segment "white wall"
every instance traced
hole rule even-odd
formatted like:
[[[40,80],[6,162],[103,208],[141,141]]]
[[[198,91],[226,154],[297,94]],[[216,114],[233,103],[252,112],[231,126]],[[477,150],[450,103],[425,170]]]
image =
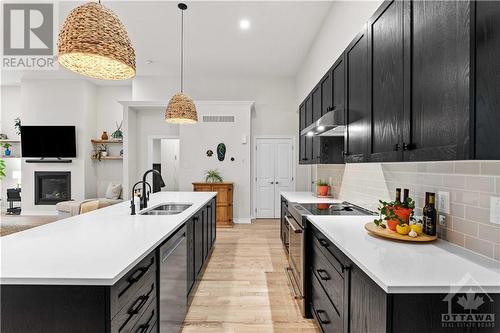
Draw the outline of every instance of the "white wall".
[[[74,125],[77,129],[77,156],[71,164],[30,164],[23,162],[21,166],[22,171],[23,195],[22,205],[23,213],[30,214],[41,214],[45,212],[55,212],[55,206],[34,205],[34,171],[71,171],[71,180],[72,198],[79,201],[87,196],[96,196],[96,181],[95,170],[89,158],[92,150],[90,139],[94,136],[96,125],[96,90],[94,85],[84,80],[23,80],[21,84],[21,120],[24,125]]]
[[[297,94],[296,105],[300,104],[307,95],[345,49],[380,5],[383,1],[377,0],[372,1],[334,1],[328,15],[325,19],[322,27],[311,47],[309,52],[299,70],[296,77],[296,84]]]
[[[296,138],[296,146],[298,150],[298,118],[294,77],[222,77],[211,76],[207,77],[185,78],[185,91],[195,100],[255,101],[254,110],[251,115],[251,135],[248,139],[251,144],[255,135],[290,135]],[[168,100],[178,89],[178,77],[136,77],[133,82],[133,100],[139,101],[156,100]],[[298,190],[304,190],[310,181],[309,166],[298,166],[297,171],[296,182]],[[255,190],[253,181],[251,187],[251,194]],[[250,177],[253,177],[253,170],[250,168]],[[253,150],[251,150],[251,160],[253,160]]]
[[[234,182],[233,203],[234,223],[249,223],[251,216],[251,180],[250,176],[251,162],[250,156],[251,142],[247,138],[247,143],[242,143],[242,135],[249,137],[251,130],[251,112],[252,102],[239,102],[195,101],[200,119],[204,115],[235,115],[235,123],[205,123],[201,122],[188,126],[180,126],[180,160],[179,185],[181,191],[192,191],[192,182],[204,181],[206,171],[210,169],[218,169],[225,180]],[[217,147],[218,143],[224,143],[226,147],[225,161],[219,161],[217,157]],[[215,153],[210,157],[205,154],[208,148]],[[235,160],[231,161],[232,156]]]

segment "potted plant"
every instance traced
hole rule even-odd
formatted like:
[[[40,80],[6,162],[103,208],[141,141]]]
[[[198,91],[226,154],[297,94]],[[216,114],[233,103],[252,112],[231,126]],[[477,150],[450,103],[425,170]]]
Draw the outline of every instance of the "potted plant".
[[[107,150],[107,146],[104,144],[100,144],[94,151],[94,152],[91,157],[92,157],[92,159],[99,161],[101,161],[104,156],[105,158],[108,154]]]
[[[15,123],[14,126],[16,130],[17,135],[21,135],[21,119],[18,117],[14,119]]]
[[[11,144],[7,143],[3,143],[2,145],[5,150],[4,152],[5,156],[10,156],[11,154],[11,150],[9,149],[11,146]]]
[[[380,204],[378,208],[379,214],[379,219],[377,219],[373,222],[379,227],[384,228],[388,227],[390,230],[395,231],[401,234],[407,234],[410,230],[409,226],[409,222],[414,219],[413,216],[414,212],[415,204],[414,200],[408,197],[404,202],[396,202],[398,201],[387,202],[380,200],[379,201]]]
[[[317,180],[316,184],[317,186],[317,192],[319,196],[328,196],[329,191],[330,187],[327,182],[321,180]]]
[[[119,126],[117,122],[115,122],[117,128],[111,135],[112,138],[118,140],[122,140],[123,138],[123,131],[121,130],[123,123],[123,121],[119,124]]]
[[[223,179],[218,170],[214,169],[215,170],[207,170],[206,172],[205,181],[208,183],[212,183],[223,182]]]

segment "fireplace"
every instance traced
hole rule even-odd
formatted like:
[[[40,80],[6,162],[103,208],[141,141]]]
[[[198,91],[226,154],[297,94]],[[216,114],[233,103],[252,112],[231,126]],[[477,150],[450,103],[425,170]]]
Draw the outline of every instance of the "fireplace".
[[[56,205],[58,202],[71,200],[71,172],[35,172],[35,205]]]

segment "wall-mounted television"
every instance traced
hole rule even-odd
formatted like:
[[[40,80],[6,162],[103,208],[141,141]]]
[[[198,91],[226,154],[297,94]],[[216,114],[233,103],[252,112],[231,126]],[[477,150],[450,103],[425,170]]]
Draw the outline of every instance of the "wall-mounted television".
[[[21,144],[22,156],[32,158],[76,158],[76,130],[75,126],[21,126]]]

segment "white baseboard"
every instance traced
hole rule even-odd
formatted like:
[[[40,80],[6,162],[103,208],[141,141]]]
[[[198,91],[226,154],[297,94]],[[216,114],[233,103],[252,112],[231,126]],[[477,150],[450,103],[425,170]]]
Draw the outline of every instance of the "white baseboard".
[[[252,219],[250,218],[233,218],[234,225],[235,224],[250,224]]]

